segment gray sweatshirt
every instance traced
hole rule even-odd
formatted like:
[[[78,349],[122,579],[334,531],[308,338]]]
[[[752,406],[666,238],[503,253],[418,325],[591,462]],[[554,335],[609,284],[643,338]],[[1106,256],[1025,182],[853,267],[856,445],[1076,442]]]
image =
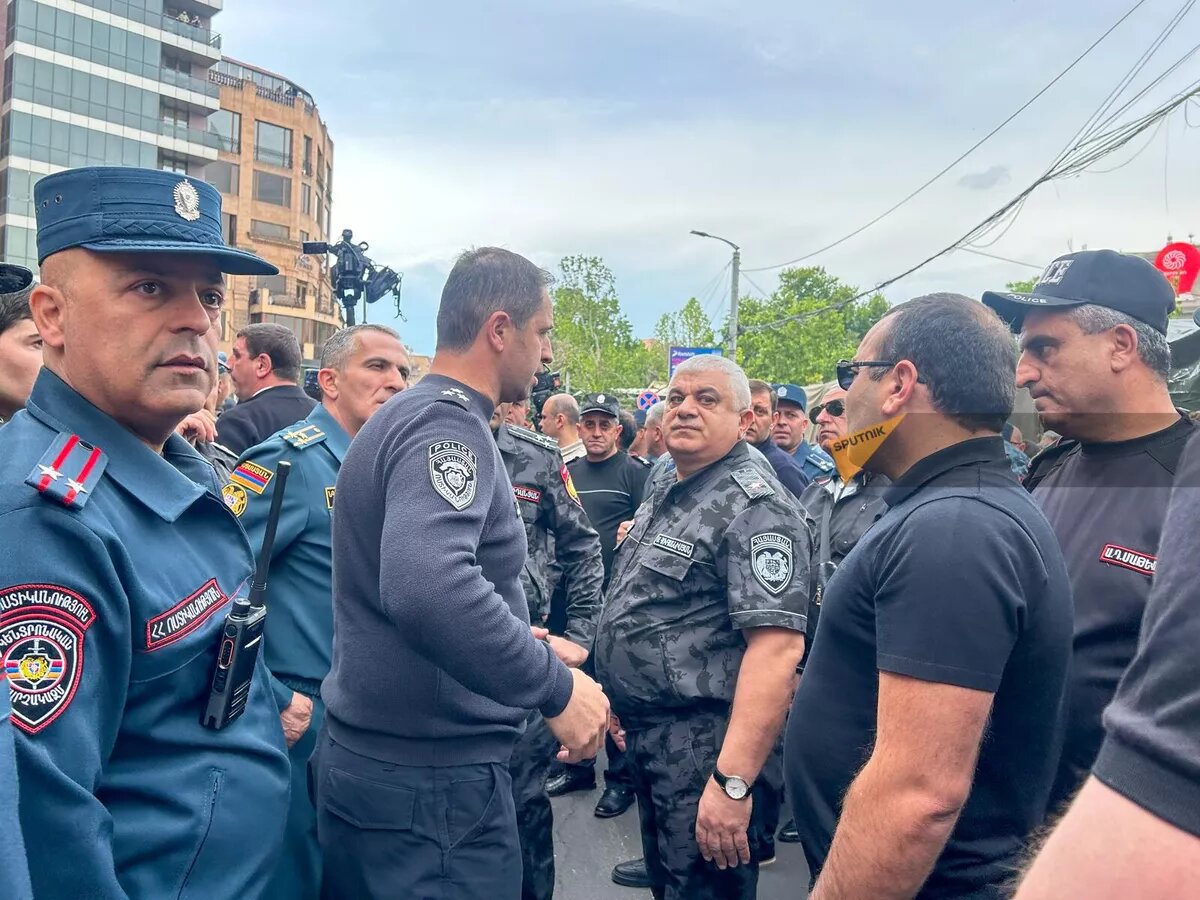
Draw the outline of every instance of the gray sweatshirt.
[[[486,397],[445,376],[430,375],[380,408],[353,440],[337,479],[333,519],[333,582],[334,638],[332,668],[322,687],[330,736],[356,753],[402,765],[445,766],[508,761],[528,710],[537,708],[547,717],[558,715],[571,699],[572,676],[546,643],[532,637],[520,575],[528,547],[512,488],[488,424],[494,406]]]

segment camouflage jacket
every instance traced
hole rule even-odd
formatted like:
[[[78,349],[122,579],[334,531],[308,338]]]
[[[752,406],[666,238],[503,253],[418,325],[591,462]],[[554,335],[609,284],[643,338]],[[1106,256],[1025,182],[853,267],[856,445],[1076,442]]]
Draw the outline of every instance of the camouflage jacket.
[[[604,575],[599,539],[577,498],[569,473],[553,440],[530,430],[503,424],[496,434],[497,444],[513,487],[517,508],[525,526],[529,552],[522,574],[522,580],[533,625],[544,625],[549,613],[551,598],[560,577],[565,579],[567,603],[566,637],[586,648],[590,648],[601,603],[601,587]]]
[[[737,675],[746,645],[741,629],[772,625],[804,632],[809,588],[810,533],[798,506],[771,472],[755,464],[745,442],[739,442],[727,456],[683,481],[665,477],[654,477],[627,537],[620,545],[597,631],[594,655],[597,673],[618,715],[632,721],[713,701],[732,703]]]

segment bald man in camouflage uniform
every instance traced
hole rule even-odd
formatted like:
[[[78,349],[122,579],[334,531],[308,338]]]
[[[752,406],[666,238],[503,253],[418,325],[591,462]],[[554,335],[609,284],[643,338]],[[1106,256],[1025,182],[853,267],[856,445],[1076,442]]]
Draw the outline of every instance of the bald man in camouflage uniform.
[[[521,576],[533,627],[545,627],[555,586],[562,579],[567,599],[567,623],[564,637],[547,637],[561,660],[574,667],[583,664],[590,649],[600,605],[603,568],[599,538],[581,506],[555,440],[533,431],[505,423],[510,404],[499,404],[491,420],[492,428],[514,491],[517,510],[525,525],[529,553]],[[551,900],[555,881],[551,804],[545,789],[546,776],[559,745],[535,710],[515,747],[510,764],[523,864],[522,900]]]
[[[678,367],[668,390],[664,431],[677,471],[659,470],[618,551],[597,630],[594,661],[624,732],[639,810],[644,854],[652,890],[658,900],[736,900],[755,897],[758,865],[747,835],[759,775],[781,728],[803,648],[811,540],[797,503],[772,474],[757,465],[741,435],[751,418],[749,384],[738,366],[720,357],[697,357]]]

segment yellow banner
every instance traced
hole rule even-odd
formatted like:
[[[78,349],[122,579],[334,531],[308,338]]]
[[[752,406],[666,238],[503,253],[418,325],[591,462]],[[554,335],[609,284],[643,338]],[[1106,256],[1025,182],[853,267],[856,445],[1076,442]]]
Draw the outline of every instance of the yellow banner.
[[[861,471],[866,463],[904,418],[905,413],[892,419],[870,426],[835,442],[830,451],[842,480],[848,482]]]

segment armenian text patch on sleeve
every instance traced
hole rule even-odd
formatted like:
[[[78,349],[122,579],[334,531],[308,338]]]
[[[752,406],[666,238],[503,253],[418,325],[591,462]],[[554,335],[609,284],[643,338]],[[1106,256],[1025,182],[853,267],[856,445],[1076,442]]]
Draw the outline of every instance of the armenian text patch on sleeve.
[[[93,606],[78,593],[63,586],[48,584],[23,584],[0,589],[0,660],[11,699],[13,724],[32,736],[45,729],[67,709],[75,695],[83,675],[85,634],[97,618]]]
[[[769,532],[753,535],[750,542],[752,571],[756,580],[773,595],[779,595],[791,582],[794,566],[793,543],[790,538],[777,533]]]
[[[428,447],[428,464],[431,483],[437,493],[450,503],[454,509],[461,511],[470,506],[476,496],[477,482],[477,460],[474,452],[465,444],[455,441],[438,441]]]
[[[60,433],[26,479],[26,483],[40,492],[44,498],[56,501],[72,509],[79,509],[83,507],[106,467],[107,457],[100,449],[88,444],[74,434]]]
[[[247,461],[239,465],[230,476],[232,482],[259,495],[263,494],[274,475],[272,471],[251,461]]]

